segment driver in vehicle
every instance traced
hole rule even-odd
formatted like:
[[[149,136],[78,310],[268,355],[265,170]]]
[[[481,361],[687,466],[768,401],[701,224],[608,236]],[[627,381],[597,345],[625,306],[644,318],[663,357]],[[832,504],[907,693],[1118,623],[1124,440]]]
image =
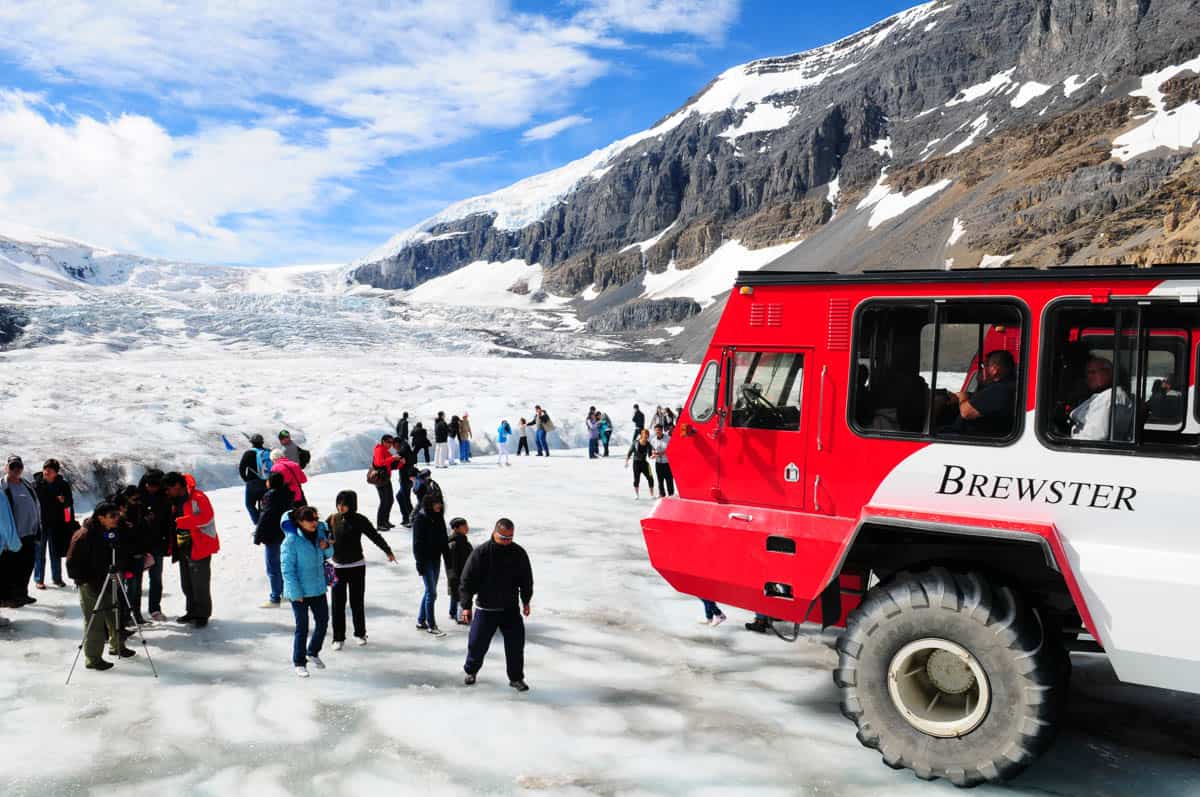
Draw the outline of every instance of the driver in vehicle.
[[[996,350],[986,355],[980,389],[969,395],[965,390],[949,394],[951,404],[957,404],[957,416],[948,431],[964,435],[1005,436],[1012,431],[1016,394],[1016,363],[1011,353],[1005,350]]]
[[[1071,439],[1098,441],[1109,440],[1110,412],[1115,391],[1117,411],[1113,433],[1115,440],[1129,440],[1133,409],[1129,394],[1119,386],[1113,391],[1113,363],[1104,357],[1091,357],[1087,363],[1086,378],[1090,396],[1069,413]]]

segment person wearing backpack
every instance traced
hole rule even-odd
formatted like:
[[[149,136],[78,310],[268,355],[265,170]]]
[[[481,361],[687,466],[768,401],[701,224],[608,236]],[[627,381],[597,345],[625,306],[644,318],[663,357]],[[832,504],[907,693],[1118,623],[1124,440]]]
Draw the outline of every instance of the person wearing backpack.
[[[258,433],[250,437],[251,448],[244,453],[239,464],[239,474],[245,484],[245,505],[253,525],[257,525],[259,518],[259,503],[267,489],[267,481],[271,474],[272,464],[269,451],[265,447],[264,437]]]
[[[510,455],[510,441],[512,434],[512,429],[507,420],[502,420],[497,430],[498,466],[511,466]]]
[[[387,561],[394,563],[396,559],[392,550],[366,517],[358,513],[358,498],[354,491],[346,490],[338,493],[335,501],[337,512],[329,517],[326,522],[333,547],[333,563],[337,577],[332,589],[333,650],[338,651],[343,649],[346,637],[345,611],[348,597],[352,615],[354,635],[359,646],[367,644],[365,617],[365,585],[366,561],[362,539],[366,537],[385,554]]]
[[[320,521],[316,508],[305,506],[291,511],[281,524],[285,537],[281,552],[281,563],[284,585],[284,598],[292,605],[295,623],[293,643],[293,664],[296,674],[303,679],[309,677],[307,663],[319,669],[325,669],[325,665],[319,656],[328,627],[329,611],[325,562],[332,558],[333,552],[326,525]],[[310,611],[315,622],[311,637],[307,641]]]
[[[432,475],[430,469],[422,469],[414,480],[414,486],[413,490],[418,508],[421,506],[426,495],[433,494],[444,504],[444,497],[443,492],[438,483],[432,479]]]

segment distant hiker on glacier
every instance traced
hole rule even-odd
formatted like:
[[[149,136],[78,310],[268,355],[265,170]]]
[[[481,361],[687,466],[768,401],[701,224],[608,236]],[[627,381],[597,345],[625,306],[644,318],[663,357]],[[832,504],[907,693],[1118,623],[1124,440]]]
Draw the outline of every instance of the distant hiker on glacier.
[[[613,425],[611,419],[608,414],[598,410],[600,421],[600,440],[603,447],[603,457],[609,456],[611,438],[613,433]]]
[[[407,442],[410,434],[409,429],[409,412],[403,412],[401,417],[396,426],[396,437],[400,440]]]
[[[523,452],[527,457],[530,453],[528,439],[528,429],[529,425],[524,417],[519,419],[517,431],[518,444],[517,449],[517,455],[520,456]]]
[[[262,435],[256,434],[250,437],[251,448],[244,453],[239,464],[239,474],[245,484],[245,505],[252,523],[257,525],[259,517],[259,502],[267,490],[267,480],[271,474],[273,465]]]
[[[449,423],[448,452],[449,450],[449,465],[456,465],[459,457],[460,445],[461,422],[459,416],[453,415]]]
[[[416,454],[423,454],[423,459],[425,464],[429,464],[432,460],[429,452],[433,447],[429,439],[427,430],[424,428],[422,423],[418,422],[414,425],[411,435],[411,446],[414,452],[414,465]]]
[[[637,438],[645,427],[645,415],[640,409],[639,405],[635,403],[633,406],[634,412],[632,419],[634,426],[634,438]]]
[[[472,438],[472,432],[468,413],[464,412],[459,423],[459,459],[465,463],[470,462],[471,457],[470,442]]]
[[[435,455],[435,468],[442,468],[447,467],[449,459],[449,446],[450,428],[446,421],[444,412],[439,411],[435,420],[434,429]]]
[[[510,455],[510,442],[512,434],[512,428],[507,420],[502,420],[497,429],[497,442],[498,458],[497,462],[498,466],[511,466]]]
[[[550,451],[548,441],[548,434],[555,428],[548,413],[539,405],[536,405],[533,414],[533,424],[535,428],[535,443],[537,450],[537,456],[550,456]]]
[[[591,411],[587,418],[586,423],[588,434],[588,453],[589,459],[594,459],[599,458],[600,432],[600,422],[598,413]]]

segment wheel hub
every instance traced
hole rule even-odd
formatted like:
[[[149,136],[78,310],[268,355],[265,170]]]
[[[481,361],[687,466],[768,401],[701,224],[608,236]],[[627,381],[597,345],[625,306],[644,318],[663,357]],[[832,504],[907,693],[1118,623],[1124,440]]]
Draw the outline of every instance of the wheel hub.
[[[948,640],[937,638],[926,638],[909,643],[894,655],[888,670],[888,688],[894,707],[912,727],[930,736],[941,738],[961,737],[975,730],[985,719],[990,709],[990,685],[979,661],[964,647]]]

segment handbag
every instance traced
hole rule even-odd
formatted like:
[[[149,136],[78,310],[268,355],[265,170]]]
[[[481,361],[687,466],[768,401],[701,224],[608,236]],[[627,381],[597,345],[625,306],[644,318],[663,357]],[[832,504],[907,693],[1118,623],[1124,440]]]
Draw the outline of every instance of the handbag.
[[[325,579],[327,587],[332,587],[338,585],[338,579],[337,570],[331,561],[327,560],[323,562],[324,568]]]
[[[386,469],[371,467],[368,471],[366,480],[369,485],[378,485],[384,483],[389,475]]]

